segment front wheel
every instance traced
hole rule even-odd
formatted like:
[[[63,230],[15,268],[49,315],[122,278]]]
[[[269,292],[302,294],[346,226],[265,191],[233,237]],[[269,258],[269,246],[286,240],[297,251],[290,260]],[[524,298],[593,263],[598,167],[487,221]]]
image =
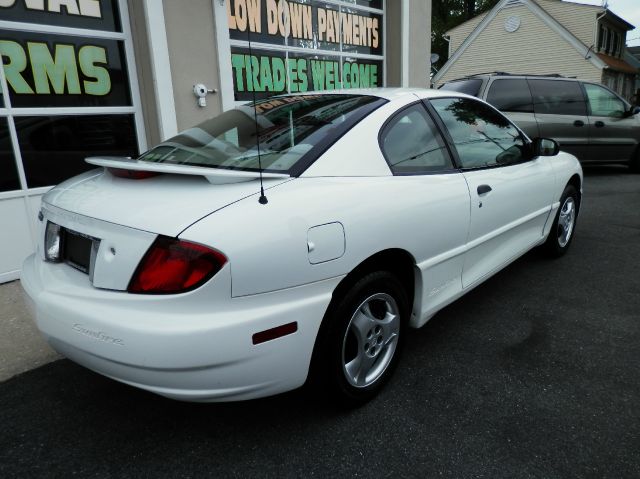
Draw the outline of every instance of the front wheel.
[[[321,330],[314,354],[312,368],[313,380],[341,403],[350,406],[356,406],[364,403],[374,397],[390,377],[396,365],[404,340],[404,331],[409,312],[407,295],[401,282],[391,273],[384,270],[368,274],[353,284],[341,298],[331,304],[325,318],[326,323]]]
[[[547,251],[551,256],[558,257],[564,255],[570,246],[573,237],[577,219],[579,204],[579,198],[575,187],[571,185],[567,185],[560,199],[560,207],[557,213],[549,235],[545,243],[545,247]]]

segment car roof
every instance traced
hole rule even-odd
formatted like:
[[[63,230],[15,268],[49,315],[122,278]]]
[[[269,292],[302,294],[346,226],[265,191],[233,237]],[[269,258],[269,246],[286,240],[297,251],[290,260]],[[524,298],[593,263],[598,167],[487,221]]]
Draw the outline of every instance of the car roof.
[[[515,74],[500,72],[492,72],[490,73],[480,73],[457,78],[450,80],[444,83],[451,83],[460,81],[476,79],[481,80],[492,78],[519,79],[525,78],[538,79],[553,80],[576,81],[582,81],[575,77],[569,77],[558,74],[548,74],[544,75],[536,74]]]

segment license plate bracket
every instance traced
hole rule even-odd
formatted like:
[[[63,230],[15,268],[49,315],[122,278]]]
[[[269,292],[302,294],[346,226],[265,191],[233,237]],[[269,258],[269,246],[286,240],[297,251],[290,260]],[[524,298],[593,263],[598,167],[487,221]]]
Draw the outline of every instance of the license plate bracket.
[[[88,274],[92,273],[96,255],[100,240],[66,228],[63,228],[61,233],[62,261],[76,269]]]

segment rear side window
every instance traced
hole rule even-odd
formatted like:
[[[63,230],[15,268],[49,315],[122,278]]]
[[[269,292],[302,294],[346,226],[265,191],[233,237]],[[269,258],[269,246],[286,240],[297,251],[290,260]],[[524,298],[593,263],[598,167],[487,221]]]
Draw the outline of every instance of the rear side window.
[[[499,110],[507,112],[533,112],[533,103],[531,94],[528,83],[525,79],[501,79],[499,80],[494,80],[490,87],[487,97],[487,102],[490,103]]]
[[[453,165],[445,146],[444,142],[422,104],[416,104],[401,111],[385,126],[380,136],[380,146],[393,174],[425,173],[452,169]]]
[[[439,98],[430,100],[437,113],[441,118],[451,136],[461,164],[463,168],[478,168],[509,165],[527,160],[527,149],[523,139],[518,130],[501,114],[490,107],[478,101],[464,98]]]
[[[477,97],[482,84],[482,79],[468,79],[464,80],[449,82],[444,84],[440,89],[454,91],[471,95]]]
[[[529,79],[534,105],[535,114],[579,115],[584,116],[587,114],[585,98],[578,82],[555,80]]]

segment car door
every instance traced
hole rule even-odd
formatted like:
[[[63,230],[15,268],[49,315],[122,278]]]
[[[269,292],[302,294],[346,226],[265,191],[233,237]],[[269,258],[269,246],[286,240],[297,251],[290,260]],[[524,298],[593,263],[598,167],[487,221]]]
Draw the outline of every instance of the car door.
[[[640,122],[635,117],[628,114],[628,106],[615,94],[602,86],[588,83],[583,83],[588,102],[589,122],[589,141],[590,153],[589,160],[598,162],[615,161],[625,161],[630,159],[638,144]]]
[[[418,101],[399,111],[386,122],[379,135],[380,148],[394,177],[386,182],[393,191],[393,196],[380,189],[380,196],[387,195],[395,205],[402,205],[401,210],[385,220],[385,231],[378,232],[381,236],[392,232],[400,236],[396,241],[407,246],[414,256],[421,277],[417,281],[420,300],[415,302],[421,309],[415,311],[414,325],[420,325],[435,311],[462,291],[462,270],[470,218],[470,199],[466,182],[462,174],[455,165],[445,141],[422,102]],[[384,217],[385,211],[378,208],[378,214]]]
[[[560,149],[574,155],[581,161],[587,161],[589,157],[589,120],[587,114],[586,102],[580,84],[576,81],[549,79],[528,79],[533,98],[534,111],[540,137],[551,138],[557,141],[560,145]]]
[[[519,130],[498,111],[479,101],[463,98],[437,98],[429,101],[447,131],[468,186],[471,199],[470,223],[462,276],[464,289],[472,286],[508,263],[542,240],[544,226],[549,216],[554,193],[553,171],[548,158],[532,158],[529,145]]]

